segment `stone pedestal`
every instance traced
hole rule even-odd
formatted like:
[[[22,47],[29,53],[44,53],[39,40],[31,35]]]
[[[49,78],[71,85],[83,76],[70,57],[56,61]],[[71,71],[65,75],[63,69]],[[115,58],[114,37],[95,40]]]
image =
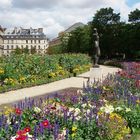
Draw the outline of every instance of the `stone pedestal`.
[[[98,67],[92,67],[94,68],[90,68],[90,82],[94,82],[96,80],[97,81],[98,80],[102,80],[102,68]]]

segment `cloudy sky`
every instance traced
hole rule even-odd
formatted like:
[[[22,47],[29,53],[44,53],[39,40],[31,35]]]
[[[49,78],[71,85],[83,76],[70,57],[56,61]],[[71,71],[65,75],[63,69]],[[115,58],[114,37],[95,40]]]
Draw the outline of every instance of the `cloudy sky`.
[[[140,0],[0,0],[0,25],[7,28],[12,28],[16,26],[19,27],[29,28],[32,27],[34,28],[43,27],[44,29],[45,34],[50,38],[56,37],[58,33],[59,32],[64,30],[74,23],[79,22],[88,23],[86,22],[91,21],[93,16],[99,8],[112,7],[115,11],[116,12],[120,12],[121,14],[121,18],[123,21],[127,21],[128,17],[128,13],[129,13],[137,8],[140,9]]]

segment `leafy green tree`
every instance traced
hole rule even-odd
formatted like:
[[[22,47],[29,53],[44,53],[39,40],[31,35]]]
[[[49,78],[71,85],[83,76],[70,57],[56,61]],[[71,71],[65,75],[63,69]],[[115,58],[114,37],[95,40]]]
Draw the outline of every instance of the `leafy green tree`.
[[[119,23],[120,21],[120,13],[114,13],[114,10],[110,7],[108,8],[102,8],[98,11],[96,13],[94,17],[93,18],[93,22],[95,25],[99,24],[100,25],[115,24]]]
[[[129,18],[129,22],[135,23],[139,23],[138,22],[140,23],[140,11],[139,9],[135,9],[134,11],[130,12],[129,16],[128,14]]]
[[[22,49],[18,48],[16,48],[13,53],[16,54],[22,54]]]
[[[29,54],[29,49],[27,47],[23,49],[22,52],[26,54]]]
[[[100,42],[101,54],[102,57],[106,57],[106,58],[110,57],[115,53],[117,52],[117,47],[119,43],[120,42],[117,42],[119,26],[118,26],[120,23],[120,13],[114,13],[114,10],[110,7],[108,8],[102,8],[96,12],[93,18],[92,25],[92,32],[94,28],[97,28],[100,38]],[[92,43],[92,46],[94,46],[94,40]]]

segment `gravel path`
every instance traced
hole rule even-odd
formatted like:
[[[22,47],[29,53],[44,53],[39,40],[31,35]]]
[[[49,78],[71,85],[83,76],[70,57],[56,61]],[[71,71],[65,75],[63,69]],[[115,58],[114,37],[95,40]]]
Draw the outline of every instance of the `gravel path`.
[[[0,94],[0,105],[3,105],[19,101],[19,100],[23,100],[23,99],[31,97],[40,96],[48,94],[61,90],[71,88],[82,88],[84,82],[86,83],[89,77],[90,73],[91,72],[87,72],[82,74],[77,76],[78,77],[73,77],[65,79],[51,83],[39,86],[32,87],[28,88],[21,89],[13,91],[10,91],[3,94]],[[102,70],[102,77],[104,78],[106,77],[108,73],[114,73],[118,71],[119,69],[117,68],[105,66],[101,66]]]

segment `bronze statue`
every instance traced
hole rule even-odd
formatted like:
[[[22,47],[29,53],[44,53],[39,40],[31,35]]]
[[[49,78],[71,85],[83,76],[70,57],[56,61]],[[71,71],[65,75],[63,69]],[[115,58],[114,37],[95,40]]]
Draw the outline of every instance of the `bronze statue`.
[[[95,45],[94,44],[95,51],[94,58],[94,62],[93,67],[99,67],[98,63],[100,55],[101,55],[99,44],[99,36],[96,28],[94,28],[93,34],[93,38]]]

